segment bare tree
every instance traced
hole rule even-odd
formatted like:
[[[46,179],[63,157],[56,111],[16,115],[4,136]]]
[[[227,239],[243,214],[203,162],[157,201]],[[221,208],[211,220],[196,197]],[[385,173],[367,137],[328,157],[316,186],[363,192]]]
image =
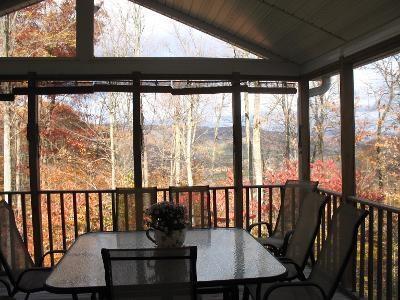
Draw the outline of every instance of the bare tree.
[[[390,118],[394,117],[393,112],[394,106],[396,101],[399,102],[400,76],[400,55],[396,55],[380,60],[372,64],[369,68],[379,76],[380,80],[380,86],[374,86],[374,84],[368,84],[369,92],[373,94],[375,101],[374,105],[378,114],[376,120],[375,147],[374,145],[376,160],[376,174],[378,181],[378,186],[380,190],[384,189],[385,166],[383,153],[385,146],[385,141],[384,136],[386,132],[391,130],[388,122]]]

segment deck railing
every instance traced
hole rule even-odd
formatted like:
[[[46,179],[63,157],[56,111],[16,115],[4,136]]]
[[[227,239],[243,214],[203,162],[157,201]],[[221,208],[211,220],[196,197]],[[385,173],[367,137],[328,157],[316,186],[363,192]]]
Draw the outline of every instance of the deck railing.
[[[359,231],[355,254],[352,261],[351,288],[352,292],[360,298],[377,299],[400,299],[400,284],[399,280],[400,262],[399,244],[400,228],[399,224],[400,216],[400,209],[379,203],[350,196],[348,200],[358,207],[368,210],[369,214]],[[59,249],[67,249],[78,236],[86,232],[101,231],[110,231],[114,229],[113,225],[115,190],[62,190],[56,191],[40,191],[40,196],[42,212],[42,238],[44,251]],[[278,215],[283,185],[243,186],[243,216],[245,228],[255,222],[266,221],[274,224]],[[210,187],[210,203],[209,212],[213,211],[213,226],[220,227],[234,227],[234,186],[224,186],[222,187]],[[31,197],[29,192],[2,192],[0,198],[8,200],[15,212],[18,227],[30,253],[33,253]],[[314,250],[317,257],[329,229],[331,217],[343,200],[341,194],[319,188],[319,192],[327,196],[329,200],[325,208],[320,228],[315,243]],[[168,189],[158,189],[158,201],[169,200]],[[254,233],[259,236],[265,233],[265,228],[257,227]],[[56,261],[57,257],[51,257],[46,263],[52,266]]]
[[[355,197],[348,197],[348,201],[360,208],[368,210],[369,214],[364,223],[362,223],[358,233],[356,249],[352,257],[351,268],[351,290],[359,299],[400,299],[400,275],[399,277],[400,265],[399,238],[400,234],[400,209],[377,202]],[[320,229],[316,241],[316,252],[317,254],[329,228],[331,215],[343,200],[341,194],[332,191],[320,189],[320,193],[328,196],[329,200],[324,212]]]

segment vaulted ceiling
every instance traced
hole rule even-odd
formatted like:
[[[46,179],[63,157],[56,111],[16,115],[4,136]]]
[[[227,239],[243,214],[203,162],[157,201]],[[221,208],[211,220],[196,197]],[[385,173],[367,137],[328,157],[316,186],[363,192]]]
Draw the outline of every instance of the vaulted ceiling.
[[[337,60],[340,56],[349,54],[400,34],[400,1],[394,0],[371,0],[367,1],[349,0],[278,0],[131,0],[131,1],[203,31],[268,59],[290,62],[303,66],[308,64],[317,66],[316,61],[321,60],[320,64],[328,63]],[[1,0],[0,5],[0,15],[41,0]]]

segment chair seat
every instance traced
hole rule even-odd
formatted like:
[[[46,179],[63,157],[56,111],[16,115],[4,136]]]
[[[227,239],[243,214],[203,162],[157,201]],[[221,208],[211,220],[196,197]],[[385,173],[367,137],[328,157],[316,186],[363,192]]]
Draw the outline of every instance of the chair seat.
[[[22,277],[18,285],[19,289],[26,292],[33,292],[40,291],[44,290],[44,285],[46,280],[50,274],[52,270],[53,269],[47,268],[39,268],[35,269],[31,269],[22,275]]]
[[[285,299],[292,300],[299,299],[316,300],[320,300],[324,299],[320,291],[316,287],[308,286],[291,286],[289,287],[281,287],[276,289],[268,296],[267,300],[287,300]],[[274,285],[274,283],[269,284],[262,284],[260,291],[260,300],[263,300],[265,294],[268,289]],[[254,300],[259,300],[256,298],[256,294],[257,284],[251,285],[246,285],[249,291],[251,296]]]

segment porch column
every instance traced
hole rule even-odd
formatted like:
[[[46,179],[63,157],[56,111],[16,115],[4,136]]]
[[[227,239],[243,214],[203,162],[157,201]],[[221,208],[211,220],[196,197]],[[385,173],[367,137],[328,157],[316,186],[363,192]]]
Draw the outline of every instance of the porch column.
[[[342,173],[342,194],[344,198],[355,195],[356,190],[355,177],[355,127],[354,104],[354,87],[353,68],[352,64],[347,63],[342,60],[340,71],[340,103],[341,125],[341,151]]]
[[[310,136],[309,113],[309,80],[306,78],[301,78],[298,84],[299,88],[298,107],[297,112],[298,110],[298,175],[299,179],[304,180],[310,180]]]
[[[233,73],[232,88],[233,86],[232,99],[232,108],[233,130],[233,147],[234,189],[234,203],[235,223],[235,227],[242,228],[243,226],[243,197],[242,154],[242,137],[241,114],[241,96],[239,74],[237,73]]]
[[[36,85],[35,74],[30,74],[30,78],[28,81],[28,113],[27,136],[29,151],[29,171],[31,198],[32,219],[33,233],[34,257],[36,265],[40,261],[43,253],[42,238],[41,206],[39,192],[40,188],[39,153],[39,130],[38,119],[39,113],[38,100],[35,91]]]
[[[342,60],[340,70],[340,104],[341,126],[341,146],[342,192],[343,200],[346,200],[348,196],[355,195],[356,191],[355,170],[355,126],[354,103],[354,88],[353,65]],[[343,276],[342,281],[345,287],[350,290],[355,291],[356,285],[355,279],[356,279],[355,271],[356,261],[356,253],[353,252],[350,259]]]
[[[142,150],[143,145],[142,118],[141,108],[140,87],[140,74],[134,72],[133,77],[133,123],[133,144],[134,166],[134,184],[135,188],[142,188]]]
[[[94,0],[76,0],[76,50],[77,54],[76,55],[79,60],[84,60],[88,61],[94,57]]]

